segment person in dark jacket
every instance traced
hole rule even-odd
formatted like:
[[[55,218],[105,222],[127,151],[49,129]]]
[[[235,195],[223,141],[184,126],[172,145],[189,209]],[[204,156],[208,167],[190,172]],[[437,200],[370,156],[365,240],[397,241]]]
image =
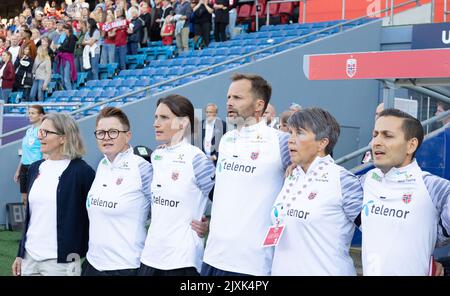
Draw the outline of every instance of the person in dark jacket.
[[[60,113],[50,113],[44,117],[38,133],[38,138],[41,143],[41,152],[47,155],[46,159],[34,163],[29,167],[27,212],[23,235],[19,247],[18,254],[12,266],[12,275],[48,275],[52,276],[63,275],[80,275],[81,271],[80,259],[85,256],[88,246],[88,237],[89,225],[86,207],[87,196],[95,176],[94,170],[85,162],[81,158],[85,151],[77,124],[68,114]]]
[[[2,59],[3,63],[0,69],[1,90],[0,88],[1,99],[7,102],[10,94],[12,91],[13,86],[15,82],[15,70],[12,61],[12,55],[9,51],[5,51],[2,55]]]
[[[14,85],[14,89],[23,93],[23,101],[29,101],[29,97],[31,88],[33,83],[33,76],[32,72],[33,66],[33,60],[30,54],[30,47],[26,46],[21,48],[19,54],[19,58],[15,61],[16,77],[15,83]]]
[[[215,20],[214,33],[215,41],[218,42],[222,42],[226,41],[226,35],[225,31],[227,26],[229,22],[229,13],[228,9],[229,5],[229,1],[227,0],[217,0],[213,7],[214,8]]]
[[[139,17],[139,13],[137,9],[135,7],[131,7],[133,8],[130,8],[130,12],[132,19],[127,32],[128,34],[128,54],[132,55],[136,55],[138,51],[141,40],[143,26],[143,22],[142,21]]]
[[[201,47],[208,47],[210,40],[211,25],[212,13],[214,12],[213,8],[209,5],[208,0],[200,0],[193,9],[196,16],[195,21],[195,34],[202,37],[202,43]]]

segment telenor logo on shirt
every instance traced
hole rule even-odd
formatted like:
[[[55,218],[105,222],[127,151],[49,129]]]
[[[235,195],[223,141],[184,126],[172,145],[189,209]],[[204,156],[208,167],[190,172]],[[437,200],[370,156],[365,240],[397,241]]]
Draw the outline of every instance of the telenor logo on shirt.
[[[402,219],[406,219],[407,215],[411,212],[409,211],[400,209],[390,208],[389,208],[384,205],[379,206],[375,204],[376,203],[372,200],[371,200],[367,202],[367,203],[363,205],[363,208],[365,216],[374,215],[383,216],[393,218]]]
[[[235,161],[231,162],[227,162],[224,158],[218,165],[218,171],[222,173],[222,170],[227,171],[232,171],[237,172],[248,173],[253,174],[255,169],[256,169],[256,166],[253,166],[241,164]]]

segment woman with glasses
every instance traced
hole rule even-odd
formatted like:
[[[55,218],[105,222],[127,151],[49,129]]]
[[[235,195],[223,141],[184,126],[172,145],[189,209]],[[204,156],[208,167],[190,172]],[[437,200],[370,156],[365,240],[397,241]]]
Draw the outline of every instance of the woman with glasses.
[[[140,264],[140,257],[145,241],[147,231],[145,226],[150,208],[150,185],[152,177],[152,165],[143,158],[134,154],[133,149],[129,144],[131,138],[130,123],[125,113],[118,108],[106,107],[97,115],[95,134],[99,150],[104,154],[104,158],[99,163],[94,181],[88,195],[86,206],[89,218],[89,246],[83,271],[83,276],[131,276],[136,275]]]
[[[95,176],[94,170],[80,158],[85,154],[85,151],[77,124],[69,115],[61,113],[52,113],[44,116],[38,134],[38,138],[41,144],[41,152],[47,155],[47,159],[35,162],[29,168],[27,212],[23,236],[19,246],[18,254],[12,266],[13,275],[48,275],[53,276],[80,275],[81,271],[80,260],[86,254],[88,243],[88,218],[85,205],[88,193]]]
[[[200,220],[205,210],[209,194],[214,184],[215,172],[214,164],[209,159],[200,149],[191,144],[194,132],[194,107],[188,99],[179,95],[170,95],[158,100],[154,123],[157,141],[163,143],[163,147],[155,150],[152,154],[153,176],[151,184],[152,201],[151,214],[151,222],[142,254],[139,275],[146,276],[191,276],[199,274],[203,256],[204,241],[197,235],[193,220]]]
[[[28,109],[28,117],[31,124],[30,128],[27,129],[25,136],[22,140],[22,144],[21,149],[22,155],[18,167],[14,176],[14,180],[17,184],[18,181],[20,185],[20,189],[22,200],[22,202],[25,206],[27,199],[27,184],[28,170],[31,164],[37,161],[42,159],[42,155],[40,142],[38,138],[38,132],[40,124],[42,119],[45,114],[43,107],[39,105],[31,105]]]

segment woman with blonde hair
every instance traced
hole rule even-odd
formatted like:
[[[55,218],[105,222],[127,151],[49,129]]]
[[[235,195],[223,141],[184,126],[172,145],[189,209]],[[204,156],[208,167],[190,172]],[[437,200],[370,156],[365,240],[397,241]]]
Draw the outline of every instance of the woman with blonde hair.
[[[51,60],[49,55],[47,49],[42,46],[40,46],[37,51],[37,56],[33,65],[32,71],[34,79],[31,90],[30,95],[30,100],[44,101],[44,92],[47,88],[49,81],[50,83],[52,70],[51,67]]]
[[[43,117],[42,123],[38,132],[38,138],[41,143],[41,152],[48,155],[47,159],[35,162],[30,166],[28,174],[28,199],[23,236],[20,243],[18,254],[12,266],[12,272],[14,276],[25,275],[80,275],[81,271],[80,258],[85,256],[88,245],[88,234],[89,228],[88,217],[85,205],[88,193],[95,176],[95,172],[86,162],[81,159],[85,152],[78,126],[70,115],[62,113],[51,113]]]

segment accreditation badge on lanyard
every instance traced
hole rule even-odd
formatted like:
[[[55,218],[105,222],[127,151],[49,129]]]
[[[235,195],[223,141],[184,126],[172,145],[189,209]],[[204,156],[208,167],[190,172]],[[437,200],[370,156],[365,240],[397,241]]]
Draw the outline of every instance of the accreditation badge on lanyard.
[[[281,238],[285,228],[285,225],[280,225],[276,224],[278,225],[270,226],[264,239],[262,247],[268,247],[277,246]]]

